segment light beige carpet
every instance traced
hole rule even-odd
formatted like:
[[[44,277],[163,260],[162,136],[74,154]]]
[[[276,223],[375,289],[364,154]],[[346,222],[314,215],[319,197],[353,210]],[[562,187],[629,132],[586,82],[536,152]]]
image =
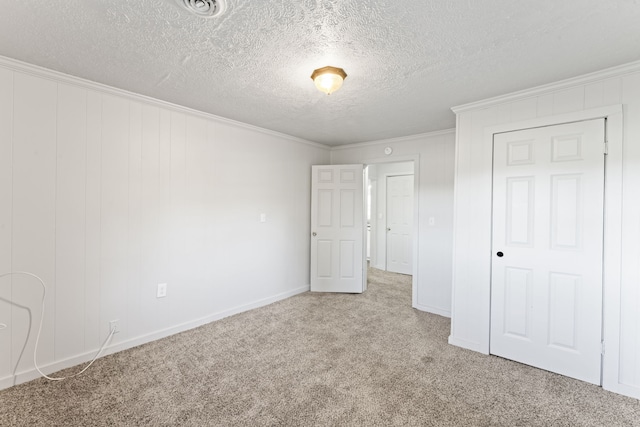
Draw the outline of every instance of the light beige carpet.
[[[363,295],[305,293],[280,302],[98,360],[83,376],[62,382],[37,380],[0,392],[0,426],[177,426],[484,426],[640,426],[640,405],[637,400],[617,395],[588,384],[492,356],[487,356],[448,345],[449,319],[411,309],[410,277],[371,270],[369,290]]]

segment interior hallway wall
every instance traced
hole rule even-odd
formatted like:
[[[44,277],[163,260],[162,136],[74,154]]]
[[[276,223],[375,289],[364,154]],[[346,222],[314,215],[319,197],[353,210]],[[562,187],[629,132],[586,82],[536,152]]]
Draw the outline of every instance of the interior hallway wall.
[[[418,252],[416,308],[449,317],[451,312],[452,246],[453,238],[453,193],[455,132],[451,130],[402,138],[336,147],[331,150],[331,163],[338,164],[407,161],[409,157],[417,156],[416,173],[419,179],[418,207],[419,211],[418,224]],[[391,147],[394,152],[388,156],[384,154],[384,147]]]
[[[39,364],[49,372],[89,360],[109,333],[109,321],[118,319],[119,329],[108,352],[121,350],[309,289],[310,165],[330,163],[328,147],[207,115],[2,58],[0,62],[0,272],[23,270],[42,276],[48,286],[44,323],[37,356]],[[33,366],[34,337],[40,317],[41,288],[36,281],[23,277],[0,280],[0,332],[0,389],[38,376]],[[167,297],[156,299],[156,286],[167,282]],[[259,222],[264,212],[267,222]],[[24,356],[19,357],[26,341]]]

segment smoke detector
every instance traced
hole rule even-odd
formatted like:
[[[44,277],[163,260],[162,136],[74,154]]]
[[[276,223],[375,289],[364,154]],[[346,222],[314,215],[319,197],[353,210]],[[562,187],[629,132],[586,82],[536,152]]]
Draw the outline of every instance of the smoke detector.
[[[175,0],[178,4],[193,14],[203,18],[212,18],[220,15],[226,10],[226,5],[224,0]]]

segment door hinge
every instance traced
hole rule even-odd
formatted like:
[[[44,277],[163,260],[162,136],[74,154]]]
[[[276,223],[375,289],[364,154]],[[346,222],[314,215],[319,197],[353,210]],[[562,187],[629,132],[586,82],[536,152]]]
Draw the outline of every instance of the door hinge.
[[[608,155],[608,141],[604,141],[604,155]]]
[[[605,342],[603,341],[601,341],[601,354],[604,355],[605,353]]]

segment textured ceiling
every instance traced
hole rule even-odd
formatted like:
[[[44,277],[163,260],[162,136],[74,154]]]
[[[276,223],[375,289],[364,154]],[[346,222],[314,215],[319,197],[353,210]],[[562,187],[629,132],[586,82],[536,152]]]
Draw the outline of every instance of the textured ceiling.
[[[221,16],[208,20],[190,14],[172,0],[2,0],[0,16],[0,54],[58,71],[320,143],[335,145],[396,137],[455,127],[455,119],[450,107],[590,72],[640,59],[640,0],[548,0],[526,1],[502,0],[314,0],[227,0],[227,11]],[[309,77],[313,69],[328,65],[341,66],[349,74],[341,90],[329,96],[317,91]]]

